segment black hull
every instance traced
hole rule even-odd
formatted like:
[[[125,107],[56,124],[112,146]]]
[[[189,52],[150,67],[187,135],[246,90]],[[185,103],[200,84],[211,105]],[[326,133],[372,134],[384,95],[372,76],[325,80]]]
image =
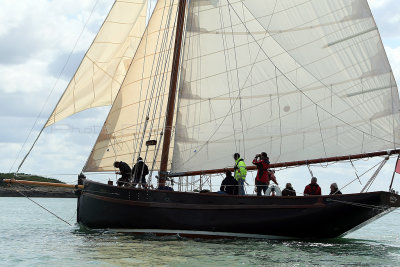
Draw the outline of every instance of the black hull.
[[[230,236],[308,238],[332,238],[342,236],[391,211],[395,208],[400,206],[400,196],[387,192],[377,192],[329,196],[273,197],[239,196],[229,196],[210,193],[205,194],[123,188],[98,183],[90,181],[85,181],[85,189],[79,194],[77,218],[78,223],[94,229],[118,229],[122,231],[166,233],[182,233],[199,235],[222,236]]]

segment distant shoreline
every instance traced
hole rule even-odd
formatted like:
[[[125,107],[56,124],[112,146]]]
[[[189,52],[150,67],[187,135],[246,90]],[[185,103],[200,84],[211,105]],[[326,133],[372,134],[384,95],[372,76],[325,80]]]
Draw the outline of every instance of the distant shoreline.
[[[53,189],[53,187],[50,191],[48,188],[43,188],[37,187],[31,188],[23,187],[19,187],[13,186],[15,187],[4,188],[0,188],[0,197],[25,197],[25,196],[29,197],[52,198],[75,198],[77,197],[74,192],[73,190]],[[21,193],[17,192],[20,191]]]
[[[47,187],[26,185],[5,183],[3,180],[6,179],[15,179],[42,182],[54,183],[65,184],[57,179],[51,178],[47,178],[40,176],[20,173],[17,178],[13,173],[0,173],[0,197],[30,197],[53,198],[75,198],[77,197],[72,189],[59,187]]]

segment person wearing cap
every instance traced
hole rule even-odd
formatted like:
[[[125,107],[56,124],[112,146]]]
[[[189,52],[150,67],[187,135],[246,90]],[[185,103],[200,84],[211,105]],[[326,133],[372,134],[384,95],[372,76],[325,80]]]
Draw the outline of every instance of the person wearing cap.
[[[122,175],[120,176],[122,177],[117,180],[117,185],[120,186],[129,186],[129,185],[131,178],[131,169],[128,164],[122,161],[115,161],[113,165],[114,167],[119,169],[119,171],[115,173],[118,174]]]
[[[338,185],[336,183],[332,183],[330,186],[330,191],[331,189],[330,195],[338,194],[342,194],[340,190],[338,189]]]
[[[292,183],[287,183],[285,188],[282,192],[282,196],[296,196],[296,193],[291,184]]]
[[[149,174],[148,166],[144,163],[142,158],[140,157],[138,157],[137,162],[134,166],[132,170],[133,183],[133,187],[136,187],[137,184],[140,189],[140,187],[147,188],[147,185],[145,176],[148,174]]]
[[[243,159],[241,158],[239,153],[235,153],[233,156],[234,160],[235,160],[234,171],[234,177],[237,181],[238,183],[238,187],[239,191],[238,194],[241,195],[245,195],[244,187],[244,183],[246,178],[247,173],[246,164],[245,164]]]
[[[312,177],[311,182],[310,184],[306,186],[304,191],[304,195],[321,195],[321,189],[319,185],[317,183],[317,179],[316,177]]]
[[[271,179],[275,184],[279,185],[278,184],[276,180],[274,175],[272,179],[272,177],[269,170],[269,166],[270,164],[268,156],[266,152],[262,152],[261,154],[257,154],[253,160],[252,163],[257,166],[257,175],[255,179],[256,190],[257,192],[257,196],[261,196],[263,191],[264,196],[268,188]]]

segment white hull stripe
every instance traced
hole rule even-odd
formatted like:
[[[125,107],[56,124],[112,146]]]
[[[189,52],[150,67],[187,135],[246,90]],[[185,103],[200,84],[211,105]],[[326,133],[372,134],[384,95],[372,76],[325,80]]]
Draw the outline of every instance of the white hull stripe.
[[[296,239],[296,238],[280,236],[270,235],[251,234],[241,233],[220,232],[202,231],[180,230],[158,229],[121,229],[116,228],[112,229],[106,229],[112,232],[127,233],[147,233],[158,234],[156,233],[163,234],[173,234],[180,235],[178,234],[186,235],[184,234],[193,235],[199,235],[221,237],[230,237],[253,238],[276,239]]]

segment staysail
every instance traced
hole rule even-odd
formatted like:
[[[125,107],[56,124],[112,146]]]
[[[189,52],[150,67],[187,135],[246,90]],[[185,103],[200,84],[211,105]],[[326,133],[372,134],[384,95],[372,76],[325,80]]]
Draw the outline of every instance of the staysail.
[[[162,135],[165,119],[166,102],[167,102],[173,50],[176,17],[178,0],[158,1],[153,12],[125,79],[116,97],[112,107],[91,153],[84,169],[85,172],[114,171],[113,161],[124,161],[131,164],[135,161],[134,157],[141,156],[152,167],[159,168],[161,153],[157,153],[162,141]],[[146,146],[145,141],[150,139],[159,141],[155,146]],[[171,154],[174,149],[170,149]],[[150,163],[154,160],[154,165]]]
[[[112,104],[125,76],[142,36],[146,26],[147,0],[116,0],[112,8],[92,44],[83,59],[80,65],[46,124],[46,127],[71,115],[90,108],[108,105]]]
[[[384,150],[399,147],[400,137],[399,97],[396,83],[381,41],[380,36],[366,0],[215,0],[192,0],[188,9],[184,54],[181,70],[181,77],[172,172],[180,172],[224,168],[232,165],[232,153],[239,152],[249,161],[255,155],[265,150],[273,163],[338,156]]]

